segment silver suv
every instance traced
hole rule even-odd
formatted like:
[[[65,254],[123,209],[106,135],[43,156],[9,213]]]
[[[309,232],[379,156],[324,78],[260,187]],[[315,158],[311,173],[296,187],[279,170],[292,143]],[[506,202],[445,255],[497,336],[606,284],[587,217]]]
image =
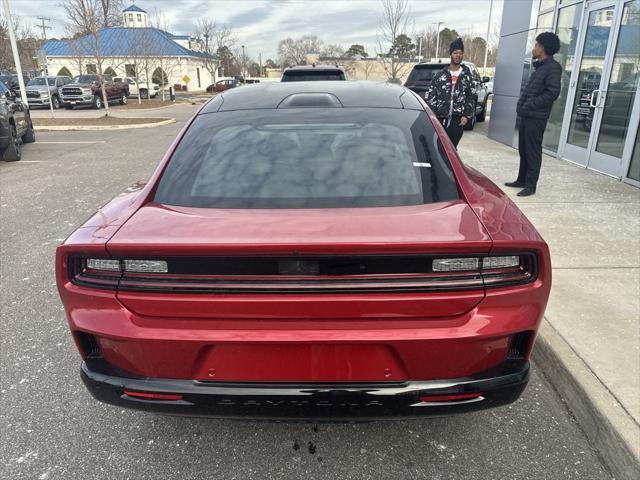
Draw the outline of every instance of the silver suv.
[[[47,77],[41,76],[36,77],[29,81],[26,87],[26,94],[28,103],[30,107],[37,106],[49,106],[49,96],[51,96],[51,103],[54,109],[60,108],[61,104],[60,93],[59,89],[73,80],[69,77],[65,76],[53,76]],[[48,88],[46,84],[48,79]]]

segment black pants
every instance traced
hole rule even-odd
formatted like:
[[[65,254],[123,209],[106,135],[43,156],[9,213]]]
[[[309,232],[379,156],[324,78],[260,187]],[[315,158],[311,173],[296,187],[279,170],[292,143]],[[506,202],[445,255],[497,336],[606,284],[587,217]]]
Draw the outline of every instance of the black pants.
[[[519,127],[519,146],[520,166],[517,181],[524,184],[528,187],[535,189],[538,181],[541,167],[542,157],[542,143],[544,131],[547,123],[547,119],[521,117]]]
[[[453,116],[449,122],[449,118],[440,118],[439,120],[445,129],[448,136],[456,148],[463,134],[464,127],[459,125],[461,116]]]

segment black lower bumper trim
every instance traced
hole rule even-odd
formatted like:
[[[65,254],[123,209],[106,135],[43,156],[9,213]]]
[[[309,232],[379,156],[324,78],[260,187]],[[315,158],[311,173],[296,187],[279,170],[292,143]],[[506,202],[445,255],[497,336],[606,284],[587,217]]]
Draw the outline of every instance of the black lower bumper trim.
[[[472,377],[446,380],[415,381],[396,383],[336,383],[332,384],[310,383],[230,383],[164,379],[153,379],[131,375],[126,372],[117,371],[101,358],[89,358],[82,364],[81,376],[90,393],[100,401],[122,407],[174,415],[241,418],[248,419],[289,419],[366,420],[445,415],[468,412],[505,405],[517,400],[528,383],[530,364],[524,361],[507,362],[497,367]],[[135,392],[150,392],[182,395],[180,400],[161,400],[140,398],[127,395],[124,389]],[[453,400],[433,401],[433,396],[455,396]],[[471,393],[480,393],[478,398],[468,398]],[[428,401],[420,400],[425,396],[431,397]]]

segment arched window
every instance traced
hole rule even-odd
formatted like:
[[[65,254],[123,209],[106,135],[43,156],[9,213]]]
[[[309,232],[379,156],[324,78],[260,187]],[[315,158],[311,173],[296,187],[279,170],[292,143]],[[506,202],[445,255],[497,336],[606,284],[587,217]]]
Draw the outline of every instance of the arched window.
[[[103,74],[109,76],[114,77],[118,75],[112,67],[108,67],[104,70]]]
[[[57,76],[64,76],[73,77],[73,76],[70,71],[67,67],[63,67],[58,71]]]
[[[168,78],[166,73],[159,67],[154,70],[152,77],[152,82],[157,84],[161,86],[166,86],[168,83]]]

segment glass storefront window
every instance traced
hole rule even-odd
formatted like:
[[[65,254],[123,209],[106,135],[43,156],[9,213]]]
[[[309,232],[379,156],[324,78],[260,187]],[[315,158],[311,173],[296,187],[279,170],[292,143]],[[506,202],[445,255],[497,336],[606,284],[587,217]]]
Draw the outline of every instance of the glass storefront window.
[[[563,71],[560,96],[554,103],[548,123],[547,129],[544,136],[543,147],[555,152],[558,148],[571,75],[575,64],[575,56],[579,27],[581,16],[582,4],[575,4],[559,10],[558,21],[556,32],[560,39],[560,50],[554,57],[562,67]]]
[[[640,182],[640,128],[637,133],[634,147],[630,165],[627,177],[636,181]]]
[[[604,109],[597,142],[596,151],[619,158],[622,157],[626,137],[628,131],[637,88],[640,77],[640,45],[638,34],[640,30],[640,0],[635,0],[625,4],[610,77],[606,93]]]
[[[571,122],[569,128],[568,143],[582,148],[587,148],[592,127],[594,108],[590,105],[595,91],[599,89],[602,77],[610,30],[613,28],[613,8],[608,7],[603,9],[592,11],[589,16],[580,70],[575,97],[572,108]]]
[[[554,12],[549,12],[539,16],[537,24],[537,30],[542,31],[549,31],[553,29]]]
[[[542,11],[555,7],[555,0],[540,0],[539,9],[539,11]]]

